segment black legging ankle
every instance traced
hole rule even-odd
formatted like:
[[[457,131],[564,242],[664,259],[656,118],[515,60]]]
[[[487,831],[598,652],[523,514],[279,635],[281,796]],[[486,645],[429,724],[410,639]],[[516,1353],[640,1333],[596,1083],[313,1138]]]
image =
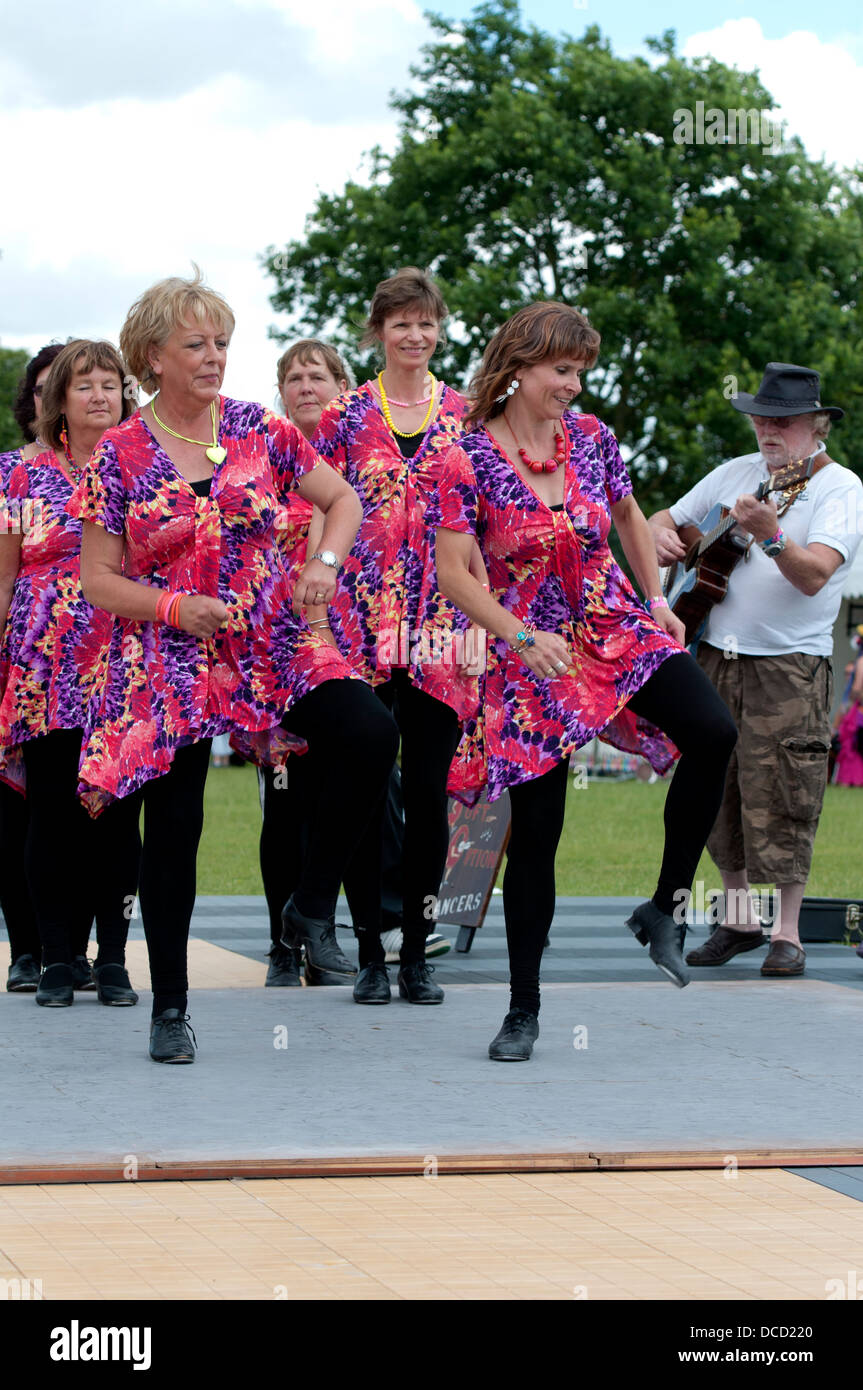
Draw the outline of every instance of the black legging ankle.
[[[688,653],[669,656],[629,703],[630,708],[666,733],[682,753],[667,793],[664,813],[665,841],[659,881],[652,901],[670,916],[687,894],[722,799],[726,770],[737,736],[735,722],[710,681]],[[511,976],[511,1007],[539,1012],[539,975],[543,946],[553,918],[555,897],[554,860],[564,821],[568,762],[562,762],[545,775],[510,788],[512,823],[503,893]]]

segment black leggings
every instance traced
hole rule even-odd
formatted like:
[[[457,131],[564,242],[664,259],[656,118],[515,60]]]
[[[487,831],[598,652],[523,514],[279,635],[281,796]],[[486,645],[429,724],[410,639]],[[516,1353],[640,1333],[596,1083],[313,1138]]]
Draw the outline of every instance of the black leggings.
[[[29,812],[25,797],[0,780],[0,907],[7,927],[12,964],[23,955],[31,955],[38,963],[41,957],[41,942],[28,888],[24,866]]]
[[[398,746],[395,726],[368,687],[355,680],[333,680],[323,683],[297,702],[283,719],[284,726],[309,741],[309,751],[296,761],[305,763],[300,804],[309,837],[299,868],[294,900],[304,915],[326,918],[333,914],[344,869],[360,834],[367,806],[378,806]],[[143,797],[145,816],[140,901],[150,960],[154,1016],[169,1008],[187,1009],[187,943],[195,896],[197,850],[203,824],[203,794],[209,763],[211,740],[204,740],[178,750],[168,774],[148,783],[135,797]]]
[[[434,905],[444,870],[449,838],[446,778],[460,736],[458,717],[450,707],[415,687],[405,670],[397,670],[390,680],[375,690],[378,697],[394,713],[401,737],[401,777],[404,812],[402,949],[399,956],[403,966],[424,961],[425,941],[434,920]],[[386,960],[380,936],[381,806],[374,821],[370,820],[360,841],[346,890],[358,937],[360,966]]]
[[[262,879],[269,917],[271,942],[275,945],[280,942],[282,933],[282,909],[299,885],[307,838],[305,815],[309,759],[308,755],[290,758],[284,771],[261,769],[263,812],[259,851]],[[382,930],[400,928],[402,919],[402,860],[404,833],[399,769],[393,766],[387,787],[381,832],[382,863],[380,893]],[[363,895],[369,876],[361,855],[356,854],[345,872],[344,887],[352,913],[365,911]]]
[[[29,814],[24,860],[32,902],[41,940],[44,966],[71,960],[86,923],[85,943],[91,921],[96,917],[98,945],[97,964],[123,963],[127,934],[137,886],[140,842],[136,817],[120,802],[92,821],[77,798],[78,770],[81,748],[81,730],[57,730],[23,745]]]
[[[684,652],[667,658],[629,702],[629,708],[664,731],[682,754],[667,792],[664,814],[665,844],[654,904],[670,916],[681,903],[680,889],[689,894],[696,869],[721,803],[727,766],[737,738],[736,726],[723,700],[692,657]],[[504,907],[511,976],[511,1007],[539,1012],[539,973],[543,946],[553,918],[555,901],[554,859],[564,823],[568,762],[564,761],[542,776],[509,789],[512,823],[503,887]]]

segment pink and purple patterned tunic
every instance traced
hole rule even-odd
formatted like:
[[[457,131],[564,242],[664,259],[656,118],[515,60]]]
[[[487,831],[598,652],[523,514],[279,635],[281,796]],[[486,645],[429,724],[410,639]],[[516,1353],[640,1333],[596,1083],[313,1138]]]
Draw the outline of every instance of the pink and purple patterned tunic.
[[[104,660],[113,618],[85,601],[80,586],[81,523],[67,509],[76,485],[50,448],[27,460],[20,451],[0,456],[0,530],[21,534],[20,566],[0,647],[0,777],[22,792],[26,786],[21,745],[55,730],[86,727],[104,674]]]
[[[374,686],[388,681],[396,667],[406,667],[415,686],[454,709],[461,720],[475,713],[478,696],[477,679],[458,676],[459,643],[452,640],[468,626],[467,619],[439,592],[434,561],[434,530],[426,511],[435,494],[436,459],[459,437],[467,403],[460,394],[444,386],[437,411],[414,457],[404,457],[386,422],[370,383],[336,398],[323,413],[312,445],[357,491],[363,507],[363,519],[353,548],[341,569],[335,599],[329,610],[330,627],[341,651],[365,680]]]
[[[289,751],[305,752],[305,742],[279,727],[286,710],[323,681],[355,676],[342,657],[290,609],[292,588],[275,535],[279,509],[298,481],[321,461],[294,425],[256,404],[221,398],[220,442],[228,454],[214,469],[210,496],[197,496],[138,413],[106,433],[91,459],[73,505],[81,517],[125,539],[124,575],[162,589],[221,598],[229,612],[222,629],[206,640],[165,624],[114,618],[100,712],[87,740],[81,767],[81,797],[92,813],[167,771],[179,746],[227,732],[244,754],[263,764],[278,765]]]
[[[626,703],[665,660],[683,649],[652,619],[614,559],[607,540],[612,521],[610,508],[633,490],[613,433],[595,417],[566,412],[563,417],[569,443],[563,511],[555,512],[531,489],[484,427],[471,431],[439,461],[439,526],[478,538],[494,598],[522,621],[562,637],[570,648],[573,668],[560,678],[539,679],[501,637],[490,641],[481,718],[469,722],[450,773],[449,791],[469,805],[487,783],[489,800],[497,799],[506,788],[541,776],[596,735],[625,751],[643,754],[658,772],[670,767],[678,753],[660,731],[628,709]]]

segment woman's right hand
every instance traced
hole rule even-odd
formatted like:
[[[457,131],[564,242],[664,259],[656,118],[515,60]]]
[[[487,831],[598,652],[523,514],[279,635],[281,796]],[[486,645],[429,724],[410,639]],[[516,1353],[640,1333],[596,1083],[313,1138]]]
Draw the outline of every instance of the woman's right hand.
[[[228,616],[228,609],[220,599],[199,595],[186,595],[181,600],[178,617],[178,627],[198,638],[207,638],[212,636],[221,628]]]
[[[556,634],[536,630],[533,634],[534,645],[523,647],[516,655],[541,679],[559,679],[570,671],[571,663],[569,648],[564,640]]]

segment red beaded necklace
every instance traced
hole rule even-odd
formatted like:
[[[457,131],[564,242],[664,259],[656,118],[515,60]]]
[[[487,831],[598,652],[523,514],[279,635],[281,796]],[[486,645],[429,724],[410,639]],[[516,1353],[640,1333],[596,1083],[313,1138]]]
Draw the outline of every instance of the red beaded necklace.
[[[542,461],[531,459],[524,448],[520,446],[517,438],[511,425],[504,412],[503,417],[506,422],[515,443],[519,455],[525,466],[535,473],[550,473],[556,471],[558,467],[564,463],[566,458],[564,438],[561,433],[555,431],[555,453],[553,457]]]
[[[63,423],[60,433],[60,439],[64,454],[65,460],[74,481],[79,482],[83,473],[83,468],[77,464],[71,452],[68,437],[68,431],[64,416]]]

